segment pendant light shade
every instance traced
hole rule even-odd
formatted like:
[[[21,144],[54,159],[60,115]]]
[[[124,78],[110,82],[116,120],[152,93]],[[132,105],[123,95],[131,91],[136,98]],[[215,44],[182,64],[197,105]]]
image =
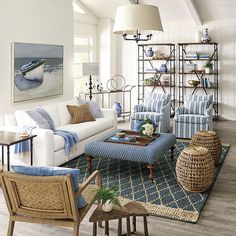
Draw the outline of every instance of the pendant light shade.
[[[131,5],[121,6],[117,8],[114,25],[113,32],[114,33],[118,34],[122,34],[127,36],[127,33],[134,32],[137,34],[133,36],[134,40],[138,41],[134,37],[140,35],[140,31],[144,30],[163,31],[162,23],[161,21],[158,7],[150,5],[140,5],[136,4],[138,5]],[[127,40],[131,40],[133,39],[129,39]],[[147,40],[142,40],[145,41]]]

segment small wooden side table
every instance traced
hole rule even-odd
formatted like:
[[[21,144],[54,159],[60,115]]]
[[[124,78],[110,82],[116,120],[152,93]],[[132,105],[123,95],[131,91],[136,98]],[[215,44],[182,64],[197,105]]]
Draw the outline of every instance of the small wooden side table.
[[[112,211],[108,213],[103,211],[100,206],[97,207],[91,216],[89,220],[91,222],[93,222],[93,236],[97,236],[97,223],[100,222],[105,221],[105,236],[109,236],[109,220],[114,220],[118,219],[118,231],[117,235],[119,236],[123,236],[140,235],[148,236],[147,216],[149,215],[149,214],[143,206],[139,203],[135,201],[133,201],[120,208],[116,206],[114,206]],[[144,221],[144,234],[140,234],[136,232],[136,217],[138,216],[142,216]],[[127,226],[127,232],[126,234],[122,234],[122,218],[126,218]],[[130,217],[133,217],[133,229],[131,232],[130,221]]]
[[[2,147],[2,166],[4,166],[4,148],[6,145],[7,149],[7,169],[9,172],[10,168],[10,146],[15,144],[23,142],[29,140],[30,142],[30,160],[31,160],[30,164],[33,165],[33,138],[34,138],[38,135],[31,135],[24,137],[20,136],[20,133],[12,132],[0,131],[0,144]]]

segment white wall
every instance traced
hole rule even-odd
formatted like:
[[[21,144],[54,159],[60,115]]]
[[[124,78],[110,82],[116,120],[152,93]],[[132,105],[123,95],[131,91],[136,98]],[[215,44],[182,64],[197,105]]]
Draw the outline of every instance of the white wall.
[[[72,0],[59,0],[61,1],[51,0],[0,0],[0,27],[1,31],[0,44],[1,59],[0,68],[0,113],[8,113],[15,110],[55,101],[68,99],[73,97],[73,49],[73,19]],[[11,42],[39,43],[64,45],[64,82],[63,95],[49,98],[34,100],[27,102],[13,104],[11,94],[12,78],[11,73],[12,69]]]
[[[235,80],[236,72],[236,22],[213,22],[204,25],[203,28],[208,27],[209,29],[209,35],[213,38],[211,39],[219,44],[219,83],[220,88],[219,89],[220,117],[224,119],[236,120],[236,78]],[[131,42],[123,41],[118,35],[118,72],[124,75],[128,83],[136,85],[137,83],[137,47],[135,42]],[[200,29],[192,25],[188,25],[186,22],[163,27],[165,32],[161,33],[155,34],[151,42],[155,43],[162,42],[176,43],[185,42],[195,42],[196,32]],[[138,101],[132,100],[136,103]]]

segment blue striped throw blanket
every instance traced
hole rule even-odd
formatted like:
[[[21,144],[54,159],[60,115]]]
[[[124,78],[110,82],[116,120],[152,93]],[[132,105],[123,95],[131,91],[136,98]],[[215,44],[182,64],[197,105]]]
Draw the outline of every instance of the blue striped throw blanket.
[[[55,129],[55,127],[54,123],[52,119],[46,110],[40,107],[38,107],[34,110],[25,111],[38,125],[41,128],[49,129],[53,130],[55,135],[58,135],[64,138],[65,144],[65,153],[68,157],[72,150],[74,145],[79,142],[79,140],[78,136],[75,132],[69,131],[59,130]],[[15,153],[20,153],[29,151],[29,141],[25,141],[15,145]],[[28,131],[29,130],[33,128],[32,127],[28,127]],[[24,129],[27,129],[25,126]]]

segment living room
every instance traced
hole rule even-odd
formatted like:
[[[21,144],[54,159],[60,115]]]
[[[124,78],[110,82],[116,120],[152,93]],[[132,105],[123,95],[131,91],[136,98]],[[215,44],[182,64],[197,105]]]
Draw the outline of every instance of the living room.
[[[2,147],[1,163],[4,170],[1,175],[0,202],[0,235],[63,235],[91,235],[114,235],[132,235],[129,231],[136,230],[144,235],[234,235],[236,231],[236,187],[235,162],[236,144],[235,53],[236,2],[229,0],[183,0],[175,1],[131,0],[101,1],[83,0],[20,0],[0,0],[0,14],[2,34],[0,38],[0,50],[4,58],[0,65],[0,108],[0,143]],[[70,194],[71,180],[56,176],[49,177],[39,166],[71,169],[70,175],[79,174],[80,191],[91,190],[89,184],[95,177],[99,188],[105,191],[110,189],[119,202],[110,213],[105,213],[91,201],[81,210],[75,211],[73,206],[81,195]],[[26,167],[35,166],[42,176],[21,177],[26,173],[17,170],[20,164]],[[21,192],[19,187],[28,182],[35,183],[32,188],[40,193],[38,185],[45,183],[45,189],[40,187],[42,192],[51,192],[51,196],[36,194],[36,198],[29,186]],[[52,208],[50,198],[61,200],[65,211],[47,214]],[[70,196],[59,198],[53,191],[55,184],[53,177],[57,182],[64,181],[59,196]],[[135,28],[125,28],[130,15]],[[51,209],[41,208],[46,197]],[[100,221],[106,221],[101,228],[96,226]],[[22,146],[24,140],[28,143],[29,149]],[[129,7],[141,8],[138,13]],[[38,77],[30,77],[33,70]],[[83,114],[76,109],[83,106]],[[21,134],[13,137],[8,132]],[[128,9],[129,15],[125,15],[124,8]],[[39,76],[40,68],[44,72]],[[28,202],[32,208],[30,212]]]

